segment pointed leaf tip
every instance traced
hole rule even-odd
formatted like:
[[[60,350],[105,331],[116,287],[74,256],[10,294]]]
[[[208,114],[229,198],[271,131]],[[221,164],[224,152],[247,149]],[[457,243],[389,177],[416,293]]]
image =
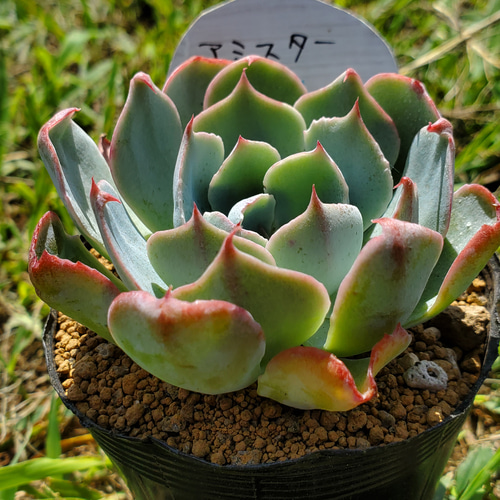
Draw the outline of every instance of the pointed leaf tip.
[[[195,204],[191,220],[173,229],[157,232],[148,239],[147,250],[149,260],[156,271],[166,282],[175,287],[186,285],[195,281],[201,276],[219,252],[228,233],[222,229],[218,228],[211,224],[203,217]],[[234,226],[231,238],[234,244],[241,250],[274,266],[274,260],[271,254],[260,245],[242,237],[233,235],[240,232],[240,226]]]
[[[304,137],[305,123],[300,113],[290,105],[271,98],[255,89],[247,77],[246,72],[242,72],[236,85],[227,96],[206,108],[195,118],[194,131],[203,131],[215,133],[221,137],[224,143],[226,154],[231,151],[241,135],[247,139],[266,142],[276,148],[283,157],[304,150]]]
[[[102,186],[108,185],[102,181],[99,181],[99,183],[94,182],[96,181],[92,177],[92,184],[90,194],[91,200],[95,200],[95,202],[98,206],[103,207],[106,203],[111,202],[115,202],[122,203],[119,199],[111,194],[103,190]]]
[[[389,163],[383,154],[380,147],[366,126],[355,104],[346,115],[340,118],[321,118],[314,121],[305,133],[306,148],[312,148],[319,141],[324,149],[335,163],[342,174],[348,187],[348,195],[349,203],[358,207],[363,216],[365,230],[369,227],[372,219],[380,216],[387,207],[392,197],[393,181]],[[329,201],[320,190],[321,185],[316,184],[317,189],[323,201]]]
[[[412,338],[399,322],[392,334],[385,334],[381,340],[375,345],[371,353],[370,360],[370,369],[372,372],[373,376],[376,376],[384,366],[401,354],[407,349],[411,342]]]
[[[146,241],[129,216],[124,206],[116,196],[112,187],[104,180],[92,186],[91,202],[107,251],[120,277],[129,289],[135,289],[146,290],[153,293],[156,288],[165,289],[166,285],[153,269],[147,257],[146,246]]]
[[[50,147],[51,142],[49,136],[51,129],[58,124],[65,120],[71,119],[76,112],[80,111],[80,108],[74,107],[61,110],[57,113],[43,125],[39,132],[38,137],[38,142],[39,147]]]
[[[453,126],[449,121],[444,118],[440,118],[433,123],[431,121],[426,129],[430,132],[436,133],[441,135],[444,134],[452,136],[453,132]]]
[[[277,162],[269,168],[264,177],[263,182],[266,192],[273,195],[276,201],[275,223],[279,228],[304,212],[310,201],[312,184],[316,186],[317,193],[325,203],[347,203],[349,199],[349,187],[340,169],[319,141],[314,141],[315,146],[312,150],[291,155]]]
[[[131,81],[135,84],[140,83],[141,83],[148,86],[152,91],[156,93],[160,92],[158,88],[156,87],[151,78],[149,75],[143,72],[137,72],[133,77]]]
[[[330,295],[336,292],[342,280],[354,262],[362,247],[363,231],[363,223],[361,214],[357,208],[351,205],[339,203],[322,203],[313,186],[309,204],[304,212],[281,227],[272,235],[266,247],[275,258],[278,266],[291,269],[309,274],[324,284]]]

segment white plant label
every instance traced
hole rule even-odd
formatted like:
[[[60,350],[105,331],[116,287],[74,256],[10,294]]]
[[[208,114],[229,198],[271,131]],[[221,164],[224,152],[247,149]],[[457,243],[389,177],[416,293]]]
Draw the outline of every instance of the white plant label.
[[[349,68],[355,69],[364,81],[375,74],[383,72],[397,72],[397,66],[390,48],[375,30],[364,21],[349,12],[317,0],[233,0],[205,11],[189,28],[177,48],[170,67],[171,71],[190,57],[196,55],[234,60],[250,55],[260,55],[287,65],[302,79],[308,90],[314,90],[328,84],[335,78]]]

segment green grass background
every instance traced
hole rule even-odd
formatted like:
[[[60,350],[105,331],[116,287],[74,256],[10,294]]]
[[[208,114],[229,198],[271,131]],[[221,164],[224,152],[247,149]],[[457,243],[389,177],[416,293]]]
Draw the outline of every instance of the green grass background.
[[[157,85],[163,84],[174,48],[185,30],[202,9],[218,3],[214,0],[0,0],[0,413],[0,495],[0,499],[23,498],[127,498],[121,487],[98,490],[98,479],[110,473],[111,466],[98,450],[90,457],[63,458],[61,429],[70,418],[53,398],[51,390],[30,390],[29,383],[33,375],[23,364],[24,353],[41,335],[43,320],[49,310],[37,298],[27,276],[27,251],[32,232],[41,215],[50,208],[58,212],[67,228],[72,227],[36,151],[36,137],[40,128],[57,110],[74,106],[82,108],[75,119],[96,140],[102,132],[111,137],[114,124],[126,97],[129,79],[138,71],[148,72]],[[337,0],[336,5],[353,10],[375,26],[393,48],[401,73],[423,81],[445,117],[453,123],[457,145],[456,184],[474,181],[484,184],[497,194],[500,176],[500,0],[463,1],[459,0]],[[498,472],[500,456],[489,446],[471,451],[462,472],[445,476],[439,498],[494,498],[492,486]],[[500,412],[498,385],[494,377],[490,383],[492,391],[478,400],[479,407],[493,416]],[[48,481],[24,483],[49,476]],[[6,401],[17,403],[14,410]],[[30,356],[41,356],[38,350]]]

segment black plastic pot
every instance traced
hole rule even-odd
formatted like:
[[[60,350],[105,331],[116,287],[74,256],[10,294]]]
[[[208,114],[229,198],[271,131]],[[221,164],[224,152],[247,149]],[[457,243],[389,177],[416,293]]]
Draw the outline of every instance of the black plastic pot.
[[[348,499],[431,500],[438,481],[447,462],[474,398],[498,354],[500,331],[498,304],[500,295],[500,265],[495,256],[484,271],[489,290],[489,308],[491,315],[487,348],[480,376],[468,396],[456,410],[441,423],[419,435],[402,442],[360,450],[328,450],[316,452],[302,458],[279,463],[248,466],[218,466],[182,453],[155,439],[140,440],[104,430],[80,413],[66,397],[56,371],[53,356],[54,335],[58,318],[54,312],[49,319],[44,334],[45,351],[52,384],[66,406],[74,412],[120,471],[136,499],[153,500],[213,500],[217,499],[248,500]]]

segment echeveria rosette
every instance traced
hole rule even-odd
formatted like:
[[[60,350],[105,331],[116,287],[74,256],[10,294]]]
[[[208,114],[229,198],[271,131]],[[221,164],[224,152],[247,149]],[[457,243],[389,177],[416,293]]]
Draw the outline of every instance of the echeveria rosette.
[[[370,399],[376,393],[375,374],[409,345],[410,335],[403,329],[438,314],[467,287],[500,244],[500,215],[496,199],[482,186],[468,185],[453,193],[454,146],[451,125],[441,115],[420,82],[395,74],[380,74],[364,84],[351,68],[325,88],[309,93],[293,72],[276,62],[253,56],[233,62],[194,57],[177,68],[161,90],[143,72],[132,78],[130,93],[110,142],[102,139],[98,147],[72,120],[77,108],[60,111],[41,130],[38,141],[42,158],[77,228],[89,243],[112,262],[119,279],[98,262],[77,237],[67,235],[55,213],[46,213],[36,228],[30,252],[29,271],[37,292],[49,305],[69,315],[121,347],[138,364],[163,380],[190,390],[213,394],[241,389],[258,380],[258,393],[297,408],[348,410]]]

